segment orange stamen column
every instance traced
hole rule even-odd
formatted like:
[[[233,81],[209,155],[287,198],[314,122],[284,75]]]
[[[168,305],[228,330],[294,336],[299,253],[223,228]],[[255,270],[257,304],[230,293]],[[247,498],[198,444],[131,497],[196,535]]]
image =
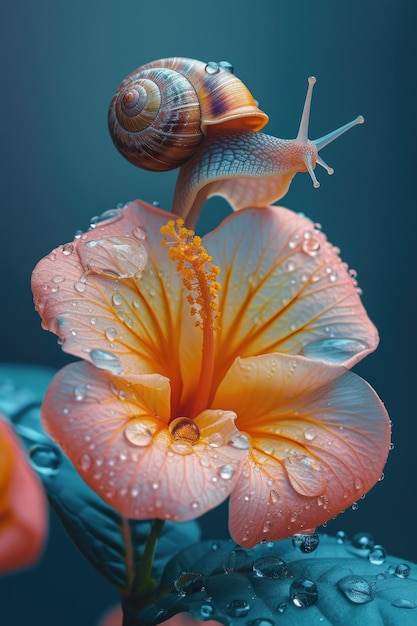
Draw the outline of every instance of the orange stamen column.
[[[188,292],[187,298],[192,316],[195,317],[195,324],[202,329],[203,334],[201,364],[198,391],[195,397],[190,417],[194,417],[207,408],[210,397],[214,364],[214,333],[216,329],[216,320],[219,314],[218,305],[218,292],[221,286],[217,279],[221,269],[212,263],[213,259],[207,252],[201,242],[201,237],[195,235],[193,231],[185,228],[183,219],[171,220],[160,229],[162,234],[171,237],[172,241],[162,240],[162,245],[168,247],[168,257],[177,263],[177,271],[182,274],[182,282]]]

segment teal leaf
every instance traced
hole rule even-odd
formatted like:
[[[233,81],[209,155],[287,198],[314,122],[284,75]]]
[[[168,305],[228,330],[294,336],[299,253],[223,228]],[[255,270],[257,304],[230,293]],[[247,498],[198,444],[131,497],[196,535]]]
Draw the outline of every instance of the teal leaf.
[[[128,591],[132,581],[151,527],[151,521],[138,521],[125,519],[103,501],[81,478],[68,458],[44,431],[41,424],[40,409],[43,396],[54,372],[46,369],[27,366],[0,365],[0,410],[9,420],[27,450],[29,461],[43,484],[51,505],[71,538],[86,558],[117,588]],[[197,522],[174,523],[166,522],[157,545],[153,566],[152,575],[158,581],[168,560],[177,550],[198,541],[201,534]]]
[[[319,547],[309,553],[300,552],[299,544],[291,539],[259,544],[252,549],[246,550],[227,540],[202,542],[177,554],[166,566],[156,603],[141,611],[139,623],[149,626],[162,623],[175,613],[188,612],[200,621],[213,620],[225,626],[278,626],[282,625],[359,626],[411,626],[417,623],[417,565],[387,555],[382,546],[374,546],[373,542],[364,544],[354,537],[352,541],[319,534]]]

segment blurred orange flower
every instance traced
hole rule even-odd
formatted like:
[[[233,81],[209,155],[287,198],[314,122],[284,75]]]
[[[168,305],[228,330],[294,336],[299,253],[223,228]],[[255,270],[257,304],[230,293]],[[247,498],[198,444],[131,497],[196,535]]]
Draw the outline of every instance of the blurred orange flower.
[[[43,489],[37,478],[27,462],[24,452],[10,425],[0,415],[0,574],[4,574],[33,564],[39,557],[45,541],[47,532],[47,504]]]

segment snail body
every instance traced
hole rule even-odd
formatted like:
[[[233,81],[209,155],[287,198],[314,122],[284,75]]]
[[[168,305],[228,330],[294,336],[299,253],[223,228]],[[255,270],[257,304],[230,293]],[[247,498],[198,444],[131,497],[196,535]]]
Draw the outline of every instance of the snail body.
[[[333,171],[318,154],[320,150],[352,127],[365,120],[360,116],[334,131],[316,140],[307,139],[314,77],[309,77],[307,93],[298,133],[294,140],[281,139],[259,132],[268,122],[268,115],[259,109],[252,95],[242,82],[220,64],[203,62],[179,57],[174,57],[150,63],[133,72],[123,81],[112,99],[109,111],[109,129],[116,147],[129,161],[142,168],[161,171],[180,167],[172,208],[173,212],[185,219],[189,228],[194,226],[204,201],[215,194],[226,198],[235,211],[247,207],[264,207],[282,198],[288,190],[292,179],[297,172],[308,172],[315,187],[320,186],[313,170],[318,162],[331,175]]]

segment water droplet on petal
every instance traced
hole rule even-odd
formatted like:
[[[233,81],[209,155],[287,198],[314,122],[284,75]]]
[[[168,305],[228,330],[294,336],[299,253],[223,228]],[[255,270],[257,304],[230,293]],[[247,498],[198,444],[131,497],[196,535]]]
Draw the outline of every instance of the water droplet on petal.
[[[106,222],[113,222],[118,220],[122,217],[122,213],[120,209],[116,208],[117,209],[112,209],[104,211],[103,213],[98,216],[94,216],[90,221],[90,229],[94,229],[99,223]]]
[[[198,440],[200,435],[200,431],[198,426],[194,420],[184,417],[179,417],[171,422],[169,426],[169,430],[172,436],[178,439],[182,439],[187,441],[194,442]]]
[[[230,465],[225,465],[219,468],[219,474],[222,479],[227,480],[231,479],[235,473],[235,469]]]
[[[311,441],[315,439],[317,435],[317,431],[316,428],[312,427],[306,427],[304,431],[304,436],[307,441]]]
[[[305,346],[301,352],[302,355],[312,359],[323,359],[331,363],[341,363],[353,357],[360,352],[365,351],[369,347],[366,343],[353,339],[341,339],[331,338],[329,339],[324,339],[312,342]]]
[[[313,552],[316,550],[319,544],[319,534],[315,531],[311,533],[298,533],[293,535],[292,540],[293,545],[297,551],[306,554]]]
[[[140,241],[145,241],[148,237],[146,229],[140,226],[135,226],[132,230],[132,235],[137,239]]]
[[[229,616],[234,617],[244,617],[249,614],[250,607],[249,603],[243,599],[236,599],[229,602],[226,606],[226,612]]]
[[[228,440],[228,445],[237,449],[244,450],[250,449],[250,443],[248,437],[243,433],[236,433]]]
[[[380,545],[374,545],[372,549],[370,551],[368,555],[368,558],[369,562],[375,565],[380,565],[384,563],[386,559],[387,555],[387,553],[384,547]]]
[[[288,570],[287,565],[281,558],[272,556],[266,557],[261,557],[255,560],[253,564],[253,570],[256,576],[271,579],[277,579],[286,577],[288,574]]]
[[[188,572],[182,572],[179,576],[174,582],[174,586],[176,590],[180,596],[186,596],[202,591],[204,588],[204,579],[202,575],[198,573]]]
[[[394,607],[399,608],[413,609],[417,608],[417,605],[413,602],[407,599],[401,598],[395,600],[390,604]]]
[[[144,447],[151,445],[153,441],[152,433],[151,432],[146,425],[139,421],[133,421],[128,423],[124,430],[124,434],[127,440],[135,446]]]
[[[105,329],[105,335],[108,341],[112,342],[113,341],[117,338],[117,330],[113,327],[109,327]]]
[[[320,249],[320,244],[318,240],[312,237],[305,239],[302,244],[302,251],[310,256],[316,256]]]
[[[119,358],[111,352],[98,349],[95,349],[90,352],[90,356],[93,362],[97,368],[105,370],[110,372],[118,376],[122,371],[122,367]]]
[[[59,470],[61,463],[61,454],[58,448],[51,445],[39,444],[29,448],[29,454],[30,462],[37,472],[45,476],[50,476],[56,474]]]
[[[410,574],[410,567],[406,564],[404,563],[396,565],[395,574],[398,577],[403,578],[407,578]]]
[[[62,246],[62,253],[67,256],[73,253],[74,249],[74,245],[71,243],[67,243]]]
[[[351,602],[355,604],[362,604],[370,602],[374,599],[372,588],[368,581],[360,577],[352,575],[353,576],[347,576],[341,579],[337,584],[338,587]]]
[[[78,251],[86,273],[91,273],[101,275],[115,279],[135,277],[138,272],[141,273],[147,264],[148,256],[145,246],[137,240],[130,237],[111,237],[81,242],[78,247]]]
[[[313,605],[317,602],[318,598],[318,592],[316,584],[312,580],[304,579],[300,578],[293,581],[290,587],[290,597],[294,605],[298,607],[303,608],[308,607]]]
[[[90,456],[87,454],[83,454],[80,458],[80,459],[79,463],[82,471],[87,471],[91,468],[92,464],[92,460]]]
[[[85,383],[81,383],[76,385],[75,385],[73,389],[74,396],[76,401],[80,401],[84,400],[85,397],[87,392],[88,387]]]

